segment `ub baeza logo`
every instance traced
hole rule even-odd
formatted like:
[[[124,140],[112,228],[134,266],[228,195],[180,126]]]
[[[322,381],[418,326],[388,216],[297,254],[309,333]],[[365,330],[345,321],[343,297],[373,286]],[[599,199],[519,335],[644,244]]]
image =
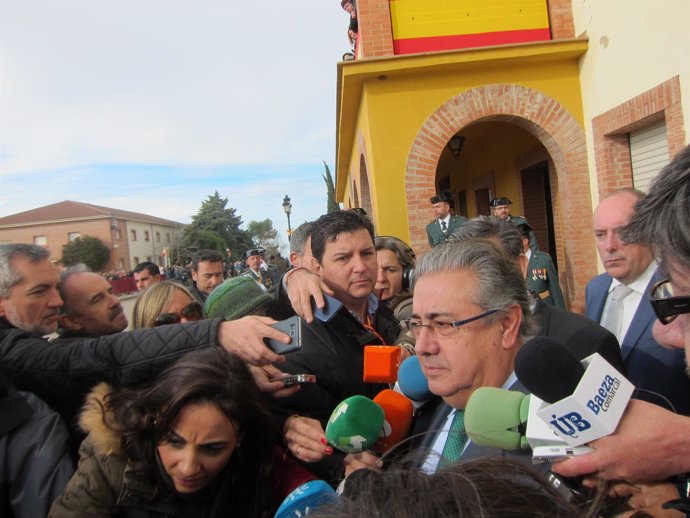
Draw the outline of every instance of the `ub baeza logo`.
[[[555,414],[552,415],[552,419],[549,423],[563,434],[568,435],[574,438],[578,437],[578,432],[582,432],[591,428],[591,424],[586,420],[577,412],[570,412],[558,418]]]
[[[607,412],[621,383],[620,379],[606,375],[603,380],[600,387],[592,398],[587,402],[587,406],[596,416],[601,412]]]

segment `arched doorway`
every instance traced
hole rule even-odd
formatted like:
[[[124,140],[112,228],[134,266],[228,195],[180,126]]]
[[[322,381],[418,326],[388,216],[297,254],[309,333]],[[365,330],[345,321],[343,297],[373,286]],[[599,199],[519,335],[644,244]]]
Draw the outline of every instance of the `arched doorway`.
[[[522,130],[543,148],[550,180],[550,189],[556,249],[554,256],[559,260],[561,282],[572,309],[581,311],[584,300],[584,287],[588,279],[596,274],[596,262],[592,261],[593,243],[591,228],[592,211],[584,132],[577,120],[555,100],[540,92],[523,86],[493,84],[468,90],[447,101],[426,119],[413,142],[406,166],[406,190],[408,211],[411,216],[409,224],[412,246],[421,252],[428,247],[423,229],[430,213],[428,199],[435,192],[437,184],[437,166],[451,137],[487,123],[500,123]],[[521,161],[528,165],[529,154],[536,151],[528,149],[513,159],[517,168]],[[515,169],[516,186],[513,192],[524,197],[518,180],[520,169]],[[494,150],[505,144],[493,138]],[[467,199],[471,206],[471,198],[468,194]]]

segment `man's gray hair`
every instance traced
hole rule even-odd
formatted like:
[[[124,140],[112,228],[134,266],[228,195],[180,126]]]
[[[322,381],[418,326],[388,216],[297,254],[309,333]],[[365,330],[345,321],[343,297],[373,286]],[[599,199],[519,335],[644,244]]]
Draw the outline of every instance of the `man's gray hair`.
[[[41,246],[21,243],[4,243],[0,245],[0,298],[8,298],[12,288],[22,280],[21,276],[13,269],[11,262],[17,258],[26,258],[32,263],[36,263],[50,258],[49,250]]]
[[[305,222],[297,227],[293,232],[289,239],[290,248],[290,252],[294,252],[301,256],[304,254],[305,243],[311,234],[313,226],[313,222]]]
[[[674,159],[661,170],[650,187],[648,194],[638,201],[635,206],[635,211],[628,224],[622,231],[624,241],[650,245],[666,267],[670,261],[690,271],[690,146],[688,146],[676,155]]]
[[[471,300],[485,311],[496,310],[503,313],[514,304],[518,304],[523,312],[519,338],[523,343],[533,335],[535,326],[530,309],[530,301],[524,278],[514,259],[508,256],[500,244],[490,239],[468,238],[458,243],[447,243],[433,248],[422,257],[415,270],[415,283],[425,276],[439,273],[459,270],[468,271],[474,274],[478,284]],[[494,320],[490,317],[482,321],[489,326]],[[451,285],[447,289],[454,289]]]
[[[491,216],[478,216],[466,222],[452,232],[448,238],[448,243],[458,243],[471,238],[493,238],[497,239],[508,254],[515,258],[521,255],[524,251],[521,235],[514,224],[506,220]]]
[[[59,293],[64,305],[60,309],[60,314],[73,314],[73,308],[71,308],[69,299],[64,288],[66,280],[73,275],[79,273],[93,273],[92,270],[82,263],[77,263],[61,272],[60,277]]]

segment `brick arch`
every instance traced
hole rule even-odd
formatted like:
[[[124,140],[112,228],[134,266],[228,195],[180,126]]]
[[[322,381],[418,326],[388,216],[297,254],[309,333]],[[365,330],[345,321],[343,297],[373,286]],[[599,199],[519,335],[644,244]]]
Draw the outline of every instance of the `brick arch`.
[[[538,138],[551,157],[555,169],[557,185],[552,185],[552,196],[555,201],[554,218],[557,235],[563,244],[559,258],[561,284],[565,286],[572,310],[580,311],[583,306],[585,284],[596,272],[591,231],[592,209],[584,130],[568,111],[554,99],[536,90],[517,85],[493,84],[474,88],[457,95],[445,103],[427,118],[414,139],[406,166],[405,184],[412,246],[419,251],[429,249],[424,228],[430,219],[428,198],[434,194],[436,170],[442,150],[450,138],[467,125],[490,121],[506,122],[522,128]]]

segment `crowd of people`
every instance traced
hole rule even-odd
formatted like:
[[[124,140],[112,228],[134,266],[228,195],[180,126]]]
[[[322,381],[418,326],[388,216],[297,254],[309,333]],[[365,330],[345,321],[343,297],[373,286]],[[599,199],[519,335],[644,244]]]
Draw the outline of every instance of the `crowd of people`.
[[[244,252],[245,274],[226,277],[222,254],[200,249],[190,265],[192,286],[162,276],[156,264],[143,264],[134,269],[140,291],[133,313],[131,331],[121,305],[106,279],[79,265],[58,272],[42,246],[0,243],[0,515],[9,517],[116,516],[302,516],[306,509],[283,515],[281,510],[319,480],[337,489],[340,497],[308,504],[310,516],[474,516],[499,517],[582,516],[682,516],[690,510],[685,474],[690,471],[690,381],[685,364],[690,348],[690,145],[660,172],[647,195],[626,188],[603,196],[593,215],[593,232],[605,272],[587,285],[586,316],[568,311],[551,258],[539,250],[533,227],[523,218],[511,215],[508,198],[492,199],[492,215],[469,219],[454,215],[450,195],[444,191],[430,198],[434,219],[426,228],[431,249],[419,257],[401,238],[377,234],[371,220],[359,210],[340,210],[299,226],[290,238],[290,269],[282,275],[264,262],[259,247]],[[515,373],[516,356],[534,336],[556,340],[580,361],[597,353],[635,385],[635,392],[615,432],[590,443],[590,453],[532,468],[530,450],[508,451],[476,443],[465,432],[465,411],[474,392],[483,387],[529,392]],[[386,391],[406,392],[391,380],[367,379],[367,346],[389,346],[398,364],[406,358],[417,362],[426,385],[426,396],[409,402],[414,413],[399,445],[358,450],[333,437],[328,427],[354,397],[377,400]],[[299,339],[295,352],[276,354],[267,340],[286,345]],[[284,320],[298,323],[291,337],[272,326]],[[569,483],[555,487],[549,468]]]

